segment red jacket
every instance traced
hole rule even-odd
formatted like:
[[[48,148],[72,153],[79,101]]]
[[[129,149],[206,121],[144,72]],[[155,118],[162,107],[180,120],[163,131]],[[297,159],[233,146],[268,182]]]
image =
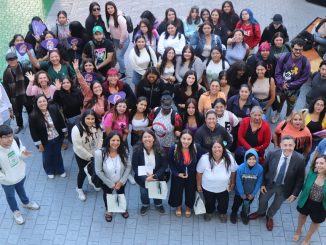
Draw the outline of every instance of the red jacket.
[[[264,120],[263,119],[261,128],[258,131],[258,144],[255,148],[259,155],[260,159],[260,163],[264,163],[264,156],[265,150],[269,145],[271,141],[271,130],[269,124]],[[245,138],[246,133],[249,127],[250,121],[250,117],[246,117],[241,121],[238,132],[238,146],[242,146],[246,149],[244,150],[248,150],[251,148],[253,148],[250,144]]]
[[[243,21],[242,25],[240,21],[239,20],[236,26],[236,29],[239,29],[243,31],[244,33],[244,41],[246,42],[250,49],[252,49],[258,44],[259,44],[261,37],[261,33],[260,26],[258,23],[253,25],[253,24],[246,25]]]

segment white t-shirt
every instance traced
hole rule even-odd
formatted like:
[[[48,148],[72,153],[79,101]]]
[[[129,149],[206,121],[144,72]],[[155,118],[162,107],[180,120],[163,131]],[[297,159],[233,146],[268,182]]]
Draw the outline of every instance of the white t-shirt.
[[[226,168],[224,158],[218,165],[214,160],[214,166],[212,170],[211,165],[209,159],[209,154],[207,153],[201,157],[199,161],[196,169],[198,173],[202,173],[202,187],[206,190],[210,192],[217,193],[224,192],[228,187],[230,177],[232,172],[236,172],[238,166],[233,157],[229,152],[228,154],[231,160],[231,164],[228,171],[227,170]]]
[[[121,175],[120,170],[121,172],[121,166],[122,162],[120,157],[118,154],[116,157],[112,158],[109,156],[107,157],[103,166],[103,170],[107,178],[111,179],[113,183],[114,182],[115,183],[120,180]]]
[[[153,169],[155,169],[156,164],[155,160],[155,156],[153,148],[150,152],[150,154],[147,154],[146,150],[144,148],[143,152],[144,150],[144,154],[145,166],[149,166]]]
[[[232,129],[238,125],[239,124],[239,120],[232,112],[225,110],[222,117],[218,117],[217,120],[218,124],[225,128],[230,134],[232,130]]]

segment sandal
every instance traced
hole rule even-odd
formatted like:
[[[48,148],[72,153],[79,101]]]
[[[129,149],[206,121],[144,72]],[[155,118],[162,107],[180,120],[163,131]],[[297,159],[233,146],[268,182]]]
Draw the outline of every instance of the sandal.
[[[105,218],[106,222],[111,222],[112,220],[112,214],[110,213],[105,213]]]
[[[176,215],[177,217],[181,217],[182,216],[182,212],[181,207],[177,207],[176,211]]]
[[[126,219],[130,216],[129,215],[128,211],[125,212],[121,214],[124,219]]]
[[[185,213],[185,215],[187,218],[191,217],[192,214],[191,209],[187,207]]]

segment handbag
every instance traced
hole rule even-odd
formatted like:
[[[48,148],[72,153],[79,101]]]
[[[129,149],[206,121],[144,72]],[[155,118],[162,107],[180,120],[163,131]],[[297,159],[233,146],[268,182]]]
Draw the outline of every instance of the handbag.
[[[108,194],[106,195],[107,203],[107,212],[118,213],[122,213],[126,212],[127,208],[127,204],[126,199],[124,194]]]
[[[202,193],[200,193],[196,192],[196,195],[193,210],[194,208],[195,215],[205,214],[206,212],[206,210],[205,205],[203,200],[205,199],[202,197]]]
[[[149,181],[151,182],[146,181],[145,184],[145,186],[148,190],[148,194],[149,198],[158,199],[166,199],[167,197],[168,189],[167,185],[165,181]]]

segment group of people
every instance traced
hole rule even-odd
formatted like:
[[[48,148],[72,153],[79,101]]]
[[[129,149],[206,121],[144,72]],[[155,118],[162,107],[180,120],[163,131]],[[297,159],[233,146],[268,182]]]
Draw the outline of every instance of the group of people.
[[[226,223],[230,191],[235,191],[230,220],[236,224],[238,210],[242,206],[241,219],[244,224],[259,217],[266,216],[266,228],[273,230],[273,217],[285,200],[292,202],[298,198],[299,223],[293,239],[298,241],[308,215],[313,221],[304,241],[308,245],[313,234],[326,217],[325,177],[326,173],[325,141],[326,123],[326,61],[321,62],[319,70],[311,76],[311,90],[307,93],[306,107],[294,112],[294,106],[302,86],[310,77],[310,62],[302,53],[305,41],[296,37],[289,44],[289,37],[281,15],[275,14],[270,25],[261,32],[260,25],[249,8],[242,10],[238,16],[231,1],[225,1],[220,8],[210,10],[193,6],[184,20],[180,20],[172,7],[165,11],[165,18],[161,23],[148,9],[141,14],[139,23],[134,29],[128,16],[117,8],[116,3],[110,1],[105,4],[105,19],[101,15],[101,6],[96,2],[91,2],[85,27],[78,21],[69,21],[66,11],[59,11],[54,27],[50,30],[38,16],[33,18],[26,36],[17,33],[10,42],[8,52],[5,57],[8,64],[3,76],[3,83],[0,87],[1,112],[0,141],[0,180],[16,222],[21,225],[24,221],[13,194],[16,190],[25,208],[38,209],[40,205],[28,199],[24,191],[25,167],[21,157],[31,155],[14,136],[24,128],[22,112],[24,106],[28,114],[29,128],[34,144],[42,154],[43,169],[50,180],[57,176],[66,177],[61,151],[71,143],[79,170],[76,190],[79,200],[86,201],[83,185],[86,178],[96,191],[102,190],[105,206],[109,210],[108,196],[124,194],[127,180],[139,184],[141,203],[140,215],[145,215],[150,207],[149,189],[152,183],[170,182],[168,202],[178,217],[182,216],[183,194],[185,198],[185,216],[190,217],[198,195],[205,200],[204,220],[209,221],[217,210],[220,221]],[[326,20],[316,27],[316,36],[325,39]],[[260,192],[258,212],[250,213],[250,204]],[[162,199],[154,198],[154,204],[160,214],[166,214]],[[129,58],[132,70],[131,84],[126,75],[125,58]],[[286,118],[279,120],[284,102],[287,102]],[[14,133],[9,125],[14,117],[18,125]],[[111,222],[114,214],[106,210],[105,221]],[[308,162],[312,165],[305,181],[305,167]],[[272,141],[276,149],[265,154]],[[126,57],[126,53],[131,42],[134,46]],[[271,123],[279,123],[272,133]],[[272,205],[268,208],[268,201],[275,195]],[[127,208],[121,215],[129,218]]]

